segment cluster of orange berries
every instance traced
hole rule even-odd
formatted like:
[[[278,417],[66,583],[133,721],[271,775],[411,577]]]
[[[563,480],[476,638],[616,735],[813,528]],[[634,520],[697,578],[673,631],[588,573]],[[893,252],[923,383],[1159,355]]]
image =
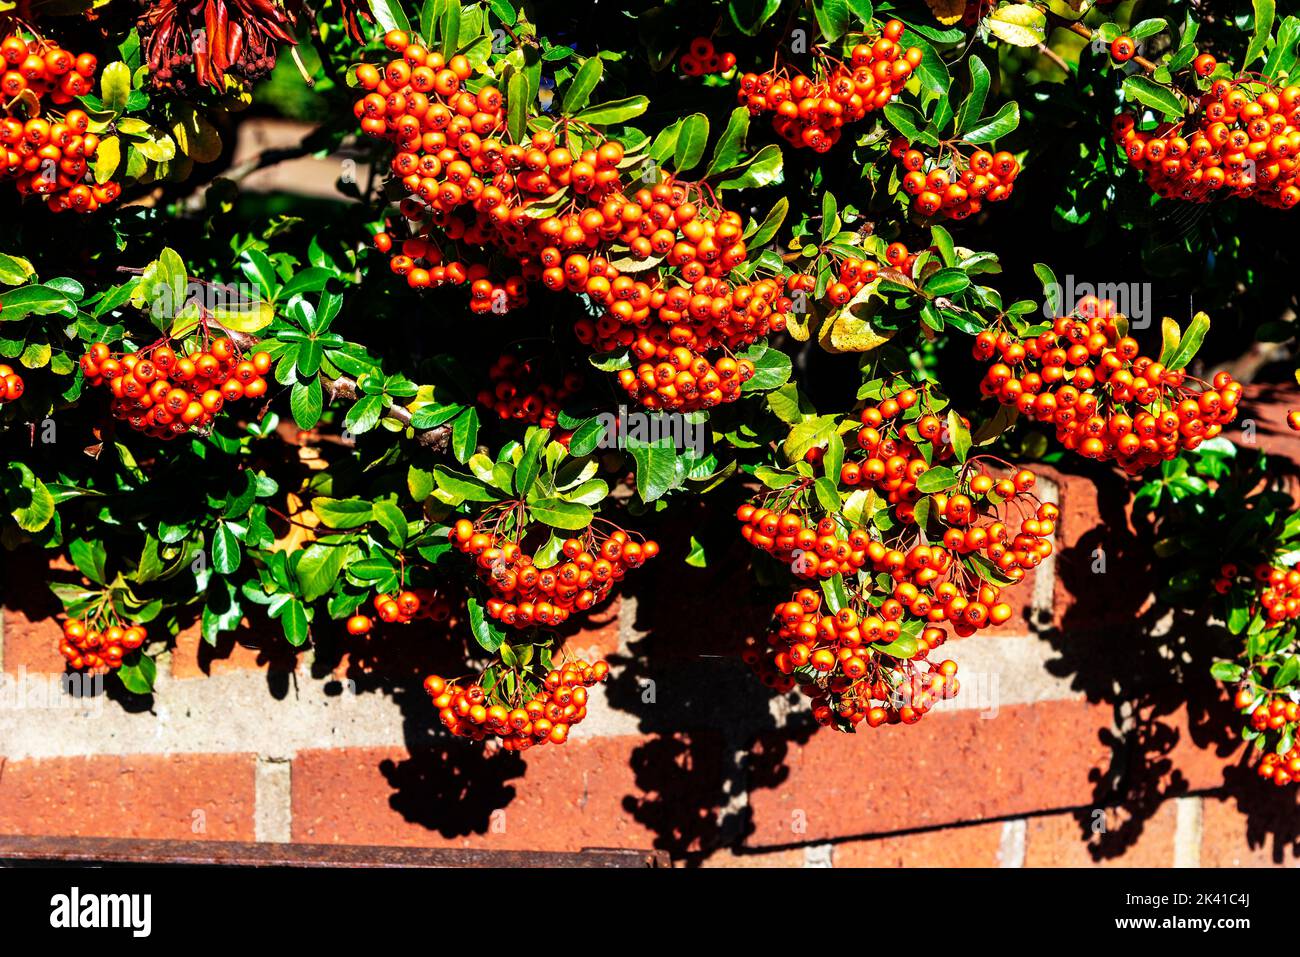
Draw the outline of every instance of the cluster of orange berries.
[[[870,538],[863,529],[855,529],[844,535],[835,517],[825,516],[812,526],[801,510],[772,509],[746,502],[738,508],[737,517],[742,523],[741,536],[751,544],[773,555],[779,561],[788,564],[797,577],[806,579],[829,578],[837,574],[852,574],[865,565]]]
[[[864,609],[865,617],[848,605],[831,614],[821,612],[821,597],[810,589],[801,589],[789,601],[778,604],[764,642],[751,637],[742,656],[766,685],[784,693],[797,687],[811,698],[813,716],[821,726],[834,725],[845,731],[854,731],[862,722],[873,728],[886,724],[915,724],[941,699],[953,697],[958,691],[956,662],[945,661],[934,667],[927,661],[928,653],[946,640],[942,628],[925,628],[911,657],[883,653],[875,644],[893,642],[903,634],[897,618],[889,618],[885,607]]]
[[[691,41],[688,52],[682,55],[679,60],[679,65],[683,73],[690,76],[725,73],[736,66],[736,56],[731,52],[718,53],[711,38],[704,36],[698,36]]]
[[[93,90],[93,78],[97,68],[97,59],[93,54],[85,53],[78,56],[61,47],[55,42],[39,39],[26,40],[22,35],[16,33],[6,36],[0,43],[0,54],[3,58],[3,72],[0,76],[0,93],[8,102],[28,91],[39,100],[48,96],[51,102],[57,105],[65,105]]]
[[[793,145],[826,153],[840,138],[845,124],[860,120],[870,112],[883,108],[904,86],[923,58],[922,50],[915,47],[904,48],[898,43],[906,27],[901,21],[890,20],[883,27],[882,35],[872,44],[858,44],[853,47],[848,65],[837,61],[817,79],[801,74],[788,78],[783,70],[761,74],[747,73],[742,76],[738,93],[738,103],[747,107],[752,115],[771,112],[775,131]]]
[[[879,276],[880,265],[874,260],[849,256],[836,258],[836,279],[826,287],[825,297],[834,305],[843,305],[849,302],[864,288]],[[901,241],[887,245],[884,255],[885,262],[909,277],[918,254],[911,252]],[[810,294],[816,290],[817,276],[810,274],[794,274],[787,279],[787,291],[792,296],[800,292]]]
[[[1300,201],[1300,86],[1292,84],[1281,89],[1251,80],[1221,80],[1215,81],[1201,99],[1194,118],[1163,125],[1151,131],[1138,130],[1136,116],[1127,113],[1116,116],[1112,131],[1132,166],[1144,172],[1150,187],[1162,197],[1205,203],[1224,193],[1254,200],[1272,208],[1292,208]]]
[[[1263,757],[1257,769],[1258,774],[1264,778],[1272,780],[1275,785],[1283,786],[1300,780],[1300,745],[1292,747],[1288,752],[1280,755],[1274,752],[1270,752]]]
[[[356,68],[359,83],[369,91],[355,106],[364,130],[398,145],[392,168],[409,194],[400,209],[417,234],[397,246],[387,232],[375,238],[381,251],[399,250],[391,265],[414,286],[471,281],[472,310],[502,312],[526,302],[528,284],[539,281],[549,290],[585,294],[604,314],[575,323],[578,340],[600,352],[630,347],[643,364],[620,375],[620,384],[647,407],[693,410],[736,399],[751,367],[728,356],[714,363],[704,353],[739,350],[772,331],[781,331],[789,305],[781,278],[731,285],[723,277],[746,259],[743,219],[701,196],[697,203],[688,185],[667,180],[625,196],[619,167],[627,159],[619,142],[596,140],[571,151],[582,125],[569,123],[561,140],[549,130],[533,131],[524,143],[504,143],[504,101],[498,88],[485,84],[473,95],[463,88],[472,71],[462,56],[446,62],[395,30],[384,39],[389,49],[402,54],[381,72],[369,63]],[[470,266],[442,251],[441,238],[505,255],[517,272],[499,284],[489,279],[486,265]],[[633,258],[653,263],[636,279],[624,274],[602,254],[617,243]],[[571,194],[566,212],[538,214],[536,207],[566,188]]]
[[[403,589],[394,594],[378,594],[373,601],[376,616],[385,623],[405,624],[416,618],[425,618],[442,623],[450,618],[452,610],[451,602],[442,593]],[[357,613],[348,618],[345,626],[348,633],[357,636],[370,633],[374,625],[373,619],[368,615]]]
[[[1010,197],[1021,168],[1014,156],[1006,151],[991,152],[978,148],[965,157],[955,146],[951,148],[951,164],[941,165],[941,160],[928,157],[904,138],[895,138],[890,150],[906,171],[902,181],[903,190],[915,200],[914,207],[922,216],[961,220],[980,212],[985,202],[1000,202]]]
[[[588,688],[604,680],[609,672],[608,664],[602,660],[591,664],[581,660],[575,660],[547,674],[540,688],[525,702],[517,706],[492,700],[479,684],[461,687],[436,675],[429,676],[424,683],[443,724],[455,735],[480,741],[490,736],[499,737],[503,748],[510,751],[521,751],[543,743],[561,744],[566,742],[570,729],[587,717]]]
[[[480,405],[495,411],[501,418],[539,425],[547,430],[555,427],[562,403],[582,389],[583,379],[578,373],[566,373],[558,385],[553,385],[545,380],[534,362],[520,359],[510,354],[503,354],[494,361],[489,369],[490,388],[480,391],[477,400]]]
[[[21,397],[25,388],[23,380],[10,365],[0,364],[0,405],[7,401],[12,402]]]
[[[1300,618],[1300,569],[1271,566],[1265,562],[1255,567],[1249,581],[1255,593],[1250,603],[1253,611],[1263,614],[1271,628],[1281,622]],[[1237,585],[1242,573],[1236,564],[1228,563],[1221,566],[1213,587],[1218,594],[1226,594]]]
[[[271,370],[271,355],[258,351],[245,359],[229,338],[213,339],[207,349],[184,355],[165,344],[116,356],[105,343],[94,343],[79,362],[90,386],[107,385],[113,396],[112,415],[137,430],[157,438],[170,439],[186,434],[191,428],[206,428],[227,402],[245,398],[260,398],[269,388],[264,376]]]
[[[58,649],[74,670],[93,670],[99,668],[115,669],[120,667],[126,654],[141,647],[146,639],[146,630],[139,626],[128,626],[112,625],[106,628],[94,627],[79,619],[70,619],[64,623],[62,640]]]
[[[1257,694],[1249,688],[1242,686],[1235,695],[1235,703],[1238,708],[1249,715],[1250,726],[1257,732],[1284,732],[1289,729],[1294,732],[1300,720],[1300,703],[1280,695],[1269,695],[1256,703]],[[1300,781],[1300,744],[1281,754],[1273,750],[1264,755],[1256,769],[1260,777],[1270,780],[1279,787]]]
[[[452,530],[453,545],[474,558],[477,574],[494,595],[485,605],[491,618],[521,630],[535,625],[556,626],[567,620],[573,611],[585,612],[608,597],[615,583],[660,552],[654,540],[634,541],[622,528],[600,536],[589,526],[583,538],[568,538],[561,544],[562,561],[548,568],[538,568],[532,556],[524,552],[518,542],[492,532],[480,530],[468,519],[459,519]]]
[[[51,211],[91,212],[119,197],[121,187],[115,183],[96,184],[90,165],[98,150],[99,136],[89,131],[89,116],[80,109],[69,110],[60,118],[56,113],[44,118],[40,114],[43,99],[60,107],[91,91],[98,61],[91,53],[77,56],[49,41],[34,39],[29,41],[15,32],[0,42],[0,96],[10,109],[19,102],[26,108],[26,120],[8,116],[0,120],[0,179],[13,179],[19,194],[41,196]]]
[[[1103,312],[1088,319],[1057,317],[1052,329],[1024,342],[1004,332],[983,331],[976,339],[973,356],[984,361],[1000,356],[988,369],[981,383],[981,392],[1039,421],[1054,424],[1058,440],[1083,456],[1100,461],[1113,461],[1134,475],[1218,435],[1236,416],[1243,389],[1225,372],[1218,373],[1211,384],[1198,391],[1187,387],[1190,377],[1182,370],[1169,370],[1156,360],[1140,355],[1137,341],[1121,334],[1109,309]]]
[[[99,150],[99,137],[90,131],[90,117],[80,109],[71,109],[62,116],[40,117],[43,99],[63,106],[90,91],[98,63],[90,52],[77,56],[49,40],[23,38],[20,34],[10,34],[0,41],[0,70],[0,94],[11,107],[19,102],[26,106],[26,121],[9,115],[0,121],[0,178],[12,179],[20,195],[42,196],[51,212],[91,212],[121,196],[121,187],[114,182],[96,183],[89,164]]]

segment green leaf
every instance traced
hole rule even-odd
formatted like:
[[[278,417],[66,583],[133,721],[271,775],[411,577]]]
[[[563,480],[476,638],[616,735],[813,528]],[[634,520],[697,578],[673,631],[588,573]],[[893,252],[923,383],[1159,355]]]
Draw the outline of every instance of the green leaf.
[[[783,158],[780,148],[774,144],[767,144],[752,159],[739,168],[738,174],[718,183],[718,188],[756,188],[779,184],[783,181]]]
[[[389,502],[378,502],[373,505],[374,518],[384,529],[387,533],[391,544],[396,548],[402,548],[406,543],[408,536],[408,523],[400,508]]]
[[[321,417],[323,409],[323,391],[319,377],[314,377],[307,383],[297,382],[291,391],[290,401],[291,411],[295,422],[301,430],[310,430],[317,425]]]
[[[30,262],[23,258],[0,253],[0,283],[11,286],[21,285],[34,275],[35,271]]]
[[[705,114],[695,113],[683,118],[679,132],[673,158],[674,169],[680,174],[693,169],[703,157],[709,135],[709,123]]]
[[[306,547],[299,555],[294,571],[301,590],[302,601],[309,603],[331,591],[343,569],[357,553],[354,545],[329,545],[317,542]]]
[[[849,607],[850,603],[842,574],[837,574],[821,581],[821,589],[826,602],[826,607],[831,614],[838,613],[842,608]]]
[[[848,32],[854,19],[848,0],[813,0],[813,11],[822,35],[827,41],[832,43]]]
[[[1240,664],[1227,661],[1217,661],[1210,668],[1211,675],[1216,679],[1224,682],[1237,682],[1242,678],[1244,670]]]
[[[470,407],[453,421],[452,444],[453,452],[459,462],[466,462],[473,455],[477,446],[477,439],[479,428],[479,420],[477,411],[474,407]]]
[[[710,161],[706,169],[706,176],[733,168],[739,161],[743,153],[743,146],[749,129],[750,117],[748,108],[742,106],[733,110],[723,133],[715,145]]]
[[[480,646],[489,653],[496,653],[504,640],[504,634],[487,615],[476,597],[469,597],[466,601],[466,605],[472,633]]]
[[[955,472],[949,468],[941,466],[928,469],[916,481],[917,490],[926,494],[943,491],[953,487],[957,484],[958,478]]]
[[[19,320],[31,315],[67,314],[73,308],[73,304],[67,295],[47,285],[25,285],[0,294],[0,322]]]
[[[297,598],[291,598],[282,606],[277,615],[281,623],[282,629],[286,639],[292,646],[299,647],[306,641],[309,631],[309,627],[306,609],[303,603]]]
[[[344,420],[344,425],[346,429],[354,434],[361,434],[373,429],[382,416],[386,406],[386,399],[381,395],[368,395],[357,401],[347,414]]]
[[[603,75],[603,60],[598,56],[593,56],[586,59],[572,80],[563,101],[563,112],[569,116],[587,107],[591,95]]]
[[[636,465],[636,487],[643,501],[650,502],[658,499],[676,484],[676,452],[670,440],[665,439],[653,444],[644,443],[629,437],[625,443],[627,451],[631,454]]]
[[[953,267],[938,270],[925,281],[923,289],[926,294],[932,297],[947,297],[963,291],[971,285],[971,281],[968,275],[960,268]]]
[[[20,462],[9,462],[8,469],[19,473],[20,483],[16,492],[10,494],[11,513],[20,528],[29,533],[41,532],[54,518],[56,507],[53,496],[43,482],[36,477],[29,467]]]
[[[540,471],[541,466],[540,457],[549,440],[549,434],[547,430],[538,429],[529,435],[514,475],[514,487],[517,494],[524,495],[531,489]]]
[[[399,0],[369,0],[371,9],[380,26],[384,32],[399,30],[410,32],[411,26]]]
[[[912,143],[922,143],[932,146],[938,146],[938,137],[928,127],[928,123],[919,110],[908,104],[897,102],[891,102],[885,106],[883,111],[886,120]]]
[[[753,376],[742,385],[742,393],[746,394],[767,391],[781,387],[789,381],[792,370],[791,358],[781,350],[769,346],[765,343],[757,343],[740,353],[741,357],[748,358],[754,363],[755,371]]]
[[[547,498],[532,503],[528,506],[531,517],[553,527],[568,530],[576,530],[585,528],[590,525],[594,517],[592,509],[585,505],[556,498]]]
[[[956,119],[955,133],[961,135],[975,124],[982,113],[991,81],[991,76],[989,70],[978,56],[971,56],[968,62],[971,80],[971,89],[958,111]]]
[[[212,549],[212,561],[214,569],[220,574],[225,575],[233,574],[240,566],[242,558],[242,551],[239,540],[234,531],[223,521],[218,524],[213,534]]]
[[[125,62],[117,61],[103,68],[100,85],[101,97],[105,109],[115,113],[124,112],[131,90],[131,71]]]
[[[582,457],[588,455],[595,450],[607,433],[607,424],[597,417],[593,417],[582,422],[570,437],[569,446],[569,453],[575,457]]]
[[[576,113],[573,118],[597,126],[611,125],[625,122],[645,113],[649,105],[648,97],[641,95],[631,97],[590,106]]]
[[[104,543],[99,540],[76,539],[69,544],[69,554],[78,571],[94,582],[101,585],[107,584],[106,567],[106,549]]]
[[[1183,102],[1169,87],[1161,85],[1141,74],[1133,74],[1124,80],[1123,89],[1127,99],[1138,102],[1170,117],[1182,118],[1186,112]]]
[[[124,658],[122,666],[118,669],[117,674],[123,685],[127,690],[135,694],[149,694],[153,689],[156,678],[157,668],[154,659],[141,652],[137,651]]]
[[[1253,0],[1255,29],[1245,55],[1241,62],[1243,67],[1248,66],[1263,55],[1265,49],[1271,37],[1276,13],[1275,0]]]
[[[770,242],[774,238],[784,221],[788,213],[790,204],[788,198],[783,196],[777,201],[764,219],[747,239],[748,249],[756,250]]]
[[[992,116],[976,122],[964,135],[965,141],[972,144],[981,144],[990,143],[1012,132],[1019,126],[1020,116],[1018,104],[1013,101],[1005,104]]]
[[[823,475],[814,482],[814,491],[819,504],[828,514],[837,514],[841,507],[841,502],[836,485],[829,475]]]
[[[909,635],[901,635],[891,643],[874,643],[870,648],[877,653],[901,659],[909,659],[915,656],[917,649],[917,642],[915,638]]]
[[[1210,327],[1209,317],[1204,313],[1197,313],[1183,334],[1180,340],[1166,364],[1169,370],[1180,370],[1190,363],[1198,351]]]
[[[520,142],[526,137],[529,106],[529,85],[527,77],[524,73],[516,71],[511,74],[507,83],[507,128],[511,139],[515,142]]]
[[[339,499],[324,497],[316,497],[311,502],[311,510],[327,527],[335,529],[348,529],[367,524],[373,517],[373,507],[371,502],[360,498]]]

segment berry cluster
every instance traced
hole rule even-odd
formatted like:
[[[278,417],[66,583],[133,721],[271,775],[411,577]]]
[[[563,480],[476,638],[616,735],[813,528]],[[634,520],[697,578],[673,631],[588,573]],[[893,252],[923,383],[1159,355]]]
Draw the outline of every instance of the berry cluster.
[[[276,65],[277,43],[296,44],[291,17],[276,0],[155,0],[147,5],[137,24],[144,59],[149,67],[148,82],[155,89],[189,93],[206,84],[224,93],[228,80],[250,82],[267,77]]]
[[[113,396],[112,415],[137,430],[157,438],[170,439],[186,434],[192,428],[205,428],[228,401],[264,396],[269,385],[264,377],[271,369],[271,355],[261,351],[243,358],[230,338],[213,339],[206,349],[181,355],[165,342],[149,348],[115,356],[105,343],[95,343],[79,362],[90,386],[107,385]]]
[[[956,663],[949,660],[933,666],[927,657],[931,649],[943,643],[945,633],[937,627],[925,628],[913,651],[895,645],[902,633],[898,619],[885,609],[864,604],[861,614],[850,604],[833,613],[821,613],[822,598],[812,589],[801,589],[790,601],[777,604],[765,641],[750,638],[742,657],[767,685],[784,693],[797,687],[811,698],[813,716],[820,725],[834,725],[843,731],[854,731],[862,722],[873,728],[886,724],[915,724],[940,700],[957,694]]]
[[[819,75],[815,78],[800,74],[790,77],[784,69],[761,74],[747,73],[741,77],[737,102],[747,107],[752,115],[771,112],[775,131],[793,145],[826,153],[840,139],[844,125],[860,120],[873,111],[883,108],[903,87],[923,58],[922,50],[915,47],[904,48],[898,43],[905,29],[903,22],[891,19],[883,27],[882,35],[872,44],[861,43],[853,47],[848,64],[838,61],[819,62]]]
[[[14,401],[21,397],[24,391],[24,382],[11,366],[4,364],[0,364],[0,404]]]
[[[70,619],[64,623],[63,630],[64,637],[59,646],[59,650],[74,670],[116,669],[122,665],[123,658],[128,652],[141,648],[146,638],[146,630],[139,626],[129,626],[124,628],[117,624],[102,628],[90,625],[79,619]]]
[[[808,579],[829,578],[837,574],[851,574],[866,565],[869,537],[862,529],[855,529],[845,534],[835,518],[828,516],[812,523],[802,509],[786,510],[745,503],[738,508],[737,517],[742,523],[742,537],[751,544],[771,554],[783,563],[788,564],[796,577]]]
[[[1136,116],[1126,113],[1115,117],[1113,132],[1131,165],[1144,172],[1149,186],[1162,197],[1207,203],[1222,193],[1252,199],[1269,207],[1290,208],[1300,202],[1300,158],[1300,87],[1294,84],[1279,88],[1245,78],[1234,81],[1216,80],[1200,100],[1198,110],[1182,120],[1161,125],[1149,131],[1138,130]],[[1212,73],[1214,64],[1197,62],[1198,73],[1206,65]]]
[[[490,694],[478,683],[462,687],[437,675],[429,676],[424,683],[442,722],[455,735],[480,741],[490,736],[499,737],[504,750],[521,751],[544,743],[563,744],[571,728],[587,716],[588,688],[604,680],[610,671],[607,663],[576,660],[548,673],[540,687],[525,700],[522,693],[515,702],[500,697],[504,682],[496,681]]]
[[[679,65],[683,73],[690,76],[725,73],[736,66],[736,56],[731,52],[717,53],[711,38],[703,36],[692,39],[688,52],[679,57]]]
[[[463,88],[472,71],[463,56],[447,61],[395,30],[384,39],[389,49],[402,54],[381,71],[367,63],[357,68],[357,80],[368,92],[355,106],[364,131],[397,144],[392,167],[408,194],[400,209],[416,234],[402,243],[391,264],[413,287],[472,281],[471,310],[503,312],[527,302],[527,284],[538,280],[549,290],[584,294],[603,314],[574,324],[578,340],[600,352],[630,347],[641,364],[620,374],[620,384],[647,407],[695,410],[736,399],[753,366],[728,355],[781,328],[790,306],[781,277],[734,285],[723,277],[746,260],[742,217],[722,209],[706,188],[667,180],[625,196],[620,169],[628,159],[618,141],[606,141],[579,123],[569,122],[560,133],[537,129],[521,144],[502,142],[505,106],[500,90],[488,84],[472,95]],[[505,259],[510,278],[494,283],[485,264],[478,262],[478,279],[452,243]],[[612,250],[650,266],[626,276],[603,254]],[[544,205],[561,190],[570,196],[560,214]],[[387,232],[376,238],[381,251],[395,249],[394,239]],[[724,353],[714,361],[706,353]]]
[[[1283,786],[1300,780],[1300,745],[1296,745],[1284,754],[1268,753],[1262,758],[1257,770],[1260,777],[1271,780],[1275,785]],[[1288,708],[1295,708],[1295,702],[1287,702]]]
[[[827,285],[825,295],[829,302],[837,306],[847,304],[865,287],[877,279],[881,268],[875,260],[848,256],[840,256],[830,253],[836,262],[835,280]],[[909,276],[917,258],[917,253],[910,252],[902,242],[893,242],[885,248],[884,258],[887,265]],[[810,274],[793,274],[787,281],[787,290],[792,296],[800,292],[811,294],[816,290],[817,276]]]
[[[403,589],[394,594],[381,594],[374,597],[373,604],[377,618],[386,623],[405,624],[416,618],[425,618],[438,622],[446,621],[450,617],[452,609],[450,601],[442,593]],[[348,633],[357,636],[370,633],[374,625],[373,619],[368,615],[357,613],[348,618],[345,626]]]
[[[1248,602],[1251,612],[1263,615],[1271,627],[1300,617],[1300,569],[1272,566],[1266,563],[1257,565],[1250,576],[1244,576],[1236,564],[1229,563],[1222,565],[1213,586],[1217,594],[1224,595],[1240,584],[1252,592]]]
[[[0,54],[3,58],[0,92],[6,101],[12,101],[28,90],[37,101],[48,97],[54,105],[67,105],[77,98],[93,91],[93,80],[97,67],[97,57],[88,53],[76,55],[62,48],[55,42],[37,38],[29,40],[14,32],[0,41]]]
[[[584,381],[578,373],[565,374],[558,386],[546,381],[537,363],[531,360],[522,360],[510,354],[503,354],[494,361],[488,371],[491,386],[477,394],[478,405],[494,410],[501,418],[539,425],[547,430],[555,427],[562,403],[580,390]]]
[[[89,130],[90,118],[82,109],[70,109],[63,115],[41,110],[45,99],[60,107],[91,91],[97,60],[92,54],[75,55],[52,42],[11,34],[0,42],[1,69],[0,92],[6,114],[21,106],[26,119],[7,114],[0,121],[0,178],[13,180],[19,195],[42,197],[50,211],[92,212],[118,198],[121,188],[116,182],[96,183],[91,166],[101,139]]]
[[[569,538],[562,543],[562,562],[543,568],[513,540],[494,531],[484,531],[467,519],[460,519],[452,530],[453,545],[474,558],[477,574],[494,595],[485,605],[491,618],[523,630],[534,625],[555,626],[564,623],[573,611],[585,612],[607,598],[616,582],[659,552],[658,544],[652,540],[634,541],[622,528],[600,535],[590,526],[581,538]]]
[[[1000,202],[1010,197],[1021,168],[1014,156],[1005,150],[992,153],[982,149],[975,149],[968,155],[963,154],[957,145],[947,144],[937,158],[928,156],[903,138],[895,138],[890,150],[906,171],[902,181],[903,190],[915,200],[914,207],[922,216],[961,220],[980,212],[984,203]]]
[[[1193,450],[1235,419],[1243,390],[1226,372],[1217,373],[1212,384],[1200,383],[1181,370],[1169,370],[1156,360],[1140,355],[1138,342],[1122,334],[1110,309],[1100,309],[1089,319],[1059,317],[1051,329],[1025,342],[1004,332],[983,331],[976,339],[973,356],[984,361],[1000,356],[988,369],[981,383],[981,392],[1041,422],[1054,424],[1058,440],[1068,448],[1097,461],[1114,461],[1132,475],[1177,455],[1180,450]],[[1194,381],[1202,386],[1199,390],[1187,387]]]

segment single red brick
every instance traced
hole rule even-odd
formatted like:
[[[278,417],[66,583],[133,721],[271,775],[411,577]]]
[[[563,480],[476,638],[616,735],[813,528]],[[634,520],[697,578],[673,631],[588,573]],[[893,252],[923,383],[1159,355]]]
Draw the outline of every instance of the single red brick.
[[[1243,794],[1240,798],[1205,797],[1202,802],[1202,839],[1200,864],[1204,867],[1236,867],[1295,866],[1300,862],[1300,833],[1296,823],[1300,818],[1296,789],[1292,786],[1281,788],[1261,779],[1250,780],[1251,773],[1241,771]]]
[[[187,754],[108,756],[9,760],[0,765],[0,834],[124,837],[189,840],[205,839],[250,841],[254,839],[254,755]]]
[[[1174,863],[1174,840],[1177,811],[1175,800],[1165,800],[1150,817],[1135,817],[1131,809],[1126,807],[1085,810],[1082,823],[1077,813],[1063,813],[1029,818],[1026,825],[1025,867],[1139,867],[1168,868]],[[1104,828],[1099,834],[1094,828]]]
[[[690,741],[691,764],[681,767],[683,783],[656,773],[653,781],[644,780],[652,763],[643,749],[655,745],[637,737],[575,738],[563,745],[534,748],[523,755],[501,752],[488,756],[480,745],[452,740],[442,747],[413,751],[377,748],[302,751],[292,763],[293,840],[303,842],[457,846],[491,849],[579,850],[585,847],[648,848],[672,839],[670,825],[685,831],[721,799],[720,738]]]
[[[998,853],[1004,828],[1001,822],[946,828],[900,835],[885,836],[835,844],[833,850],[834,867],[862,867],[885,868],[910,867],[992,867],[998,865]]]
[[[1011,816],[1034,811],[1087,804],[1092,798],[1091,770],[1108,767],[1112,755],[1099,736],[1112,725],[1109,706],[1071,700],[1002,707],[991,720],[972,710],[939,712],[926,717],[919,727],[889,726],[848,735],[821,730],[805,745],[787,742],[775,734],[761,735],[752,750],[753,760],[762,762],[765,750],[787,748],[783,761],[787,774],[779,788],[752,790],[749,802],[756,830],[749,842],[756,845],[812,841],[850,834],[870,834]]]

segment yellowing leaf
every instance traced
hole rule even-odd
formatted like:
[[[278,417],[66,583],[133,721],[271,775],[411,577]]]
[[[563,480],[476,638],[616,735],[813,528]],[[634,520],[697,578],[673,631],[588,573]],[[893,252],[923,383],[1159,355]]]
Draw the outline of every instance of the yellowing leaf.
[[[927,4],[937,20],[944,25],[950,25],[962,19],[966,5],[966,0],[927,0]]]
[[[1005,42],[1016,46],[1027,47],[1034,46],[1044,41],[1046,34],[1046,16],[1042,10],[1028,4],[1019,4],[1000,8],[990,15],[987,22],[990,30],[994,35]]]
[[[274,307],[269,303],[260,300],[246,303],[238,303],[218,308],[213,311],[213,318],[222,325],[231,330],[246,333],[256,333],[271,323],[274,318]]]
[[[854,298],[841,309],[831,314],[822,325],[819,335],[819,341],[823,348],[832,353],[865,352],[873,350],[887,342],[896,334],[896,330],[878,331],[871,322],[879,307],[880,301],[876,293],[877,283],[873,282],[864,287]]]
[[[181,152],[200,163],[212,162],[220,157],[222,146],[220,136],[215,127],[191,104],[184,104],[179,110],[171,129],[172,135]]]
[[[94,162],[94,173],[96,182],[102,184],[110,180],[118,169],[121,161],[121,142],[118,137],[113,136],[101,141],[98,147]]]

